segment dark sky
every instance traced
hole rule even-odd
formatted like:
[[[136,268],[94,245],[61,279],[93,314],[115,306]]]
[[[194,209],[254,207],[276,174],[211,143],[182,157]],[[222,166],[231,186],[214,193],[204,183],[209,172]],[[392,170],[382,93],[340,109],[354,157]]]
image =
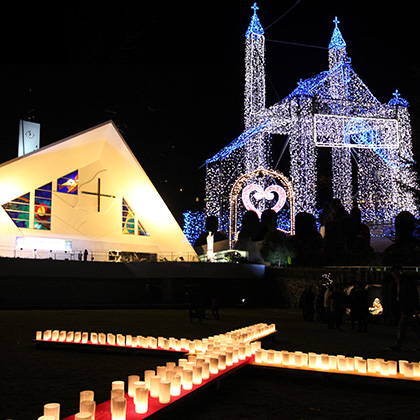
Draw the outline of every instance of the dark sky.
[[[0,68],[0,122],[2,129],[2,149],[0,161],[4,162],[17,155],[18,121],[31,117],[41,125],[41,147],[112,119],[179,222],[183,211],[204,208],[204,171],[202,164],[243,131],[244,35],[250,21],[253,1],[218,2],[203,1],[194,3],[160,1],[146,2],[119,2],[114,7],[102,2],[86,2],[85,6],[57,3],[57,9],[36,5],[15,8],[4,18],[12,24],[2,31],[2,64]],[[388,102],[396,88],[410,103],[412,116],[418,115],[420,107],[420,72],[415,21],[416,4],[411,1],[341,0],[293,0],[271,1],[258,1],[258,13],[267,39],[327,47],[334,27],[333,20],[337,15],[354,69],[381,102]],[[306,79],[328,68],[327,50],[267,42],[267,73],[272,83],[267,82],[267,105],[271,105],[294,89],[300,78]],[[273,23],[294,5],[293,9],[278,21]],[[415,132],[415,141],[420,143],[420,135]]]

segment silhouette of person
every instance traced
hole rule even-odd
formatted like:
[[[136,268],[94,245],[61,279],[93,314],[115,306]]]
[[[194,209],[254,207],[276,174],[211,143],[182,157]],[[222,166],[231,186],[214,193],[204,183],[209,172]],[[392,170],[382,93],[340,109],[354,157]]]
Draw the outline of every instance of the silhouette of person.
[[[354,220],[349,216],[345,216],[340,221],[340,231],[343,244],[343,254],[340,263],[344,265],[365,265],[369,264],[374,254],[373,250],[364,238],[358,235],[354,225]]]
[[[290,254],[289,247],[286,240],[286,235],[281,231],[277,229],[277,213],[271,209],[267,209],[262,212],[261,219],[260,228],[256,238],[260,243],[260,252],[262,257],[265,262],[276,266],[287,261]]]
[[[210,232],[213,236],[213,243],[228,239],[224,234],[218,231],[218,218],[215,216],[207,216],[205,222],[205,231],[201,233],[195,242],[194,247],[202,246],[207,244],[207,238]]]
[[[83,255],[84,262],[85,261],[87,261],[88,257],[88,253],[87,249],[85,249]]]
[[[356,233],[358,235],[364,238],[369,246],[370,246],[370,230],[368,226],[364,223],[362,222],[361,217],[361,210],[356,206],[355,206],[350,210],[350,215],[353,220]]]
[[[357,324],[359,332],[367,332],[367,328],[369,317],[369,308],[370,304],[368,290],[360,284],[356,284],[356,285],[351,295],[351,312],[352,318]]]
[[[253,211],[248,211],[243,214],[241,230],[238,235],[238,239],[234,246],[234,249],[248,251],[248,261],[253,262],[262,262],[257,241],[255,240],[258,232],[260,222],[257,213]]]
[[[382,264],[388,266],[400,265],[405,266],[418,265],[420,258],[420,242],[413,234],[415,227],[415,218],[409,211],[402,211],[395,217],[395,241],[384,252]]]
[[[308,266],[317,266],[322,265],[322,257],[323,239],[320,233],[316,229],[314,215],[304,212],[296,214],[295,221],[295,234],[287,239],[291,248],[293,256],[291,262],[292,265]]]
[[[397,333],[397,344],[392,346],[388,347],[389,350],[400,351],[404,342],[408,328],[410,328],[420,343],[420,330],[415,317],[419,310],[419,297],[417,287],[414,278],[403,273],[402,267],[397,265],[392,268],[392,274],[397,283],[397,297],[399,304],[401,313]]]

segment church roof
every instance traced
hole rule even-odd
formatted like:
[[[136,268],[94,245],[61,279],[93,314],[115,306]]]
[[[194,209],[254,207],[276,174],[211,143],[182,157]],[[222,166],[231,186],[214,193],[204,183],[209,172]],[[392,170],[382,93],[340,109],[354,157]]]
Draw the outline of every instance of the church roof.
[[[261,24],[257,14],[256,10],[260,9],[256,6],[256,2],[255,4],[251,7],[254,11],[250,24],[245,35],[247,38],[252,34],[264,35],[264,31]]]
[[[72,242],[72,249],[88,248],[106,256],[109,250],[158,254],[175,253],[194,254],[180,227],[134,155],[112,122],[107,122],[78,134],[54,143],[0,165],[0,243],[3,247],[14,248],[17,237],[56,238]]]
[[[345,48],[346,44],[338,27],[338,23],[340,23],[336,17],[334,21],[335,25],[335,26],[332,37],[330,41],[329,48],[331,49],[333,48],[338,49]]]

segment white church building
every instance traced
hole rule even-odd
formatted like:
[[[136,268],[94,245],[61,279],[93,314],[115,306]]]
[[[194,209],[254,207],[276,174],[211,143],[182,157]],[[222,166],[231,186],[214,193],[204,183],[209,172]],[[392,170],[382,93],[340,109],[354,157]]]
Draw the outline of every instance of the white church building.
[[[0,257],[67,259],[85,259],[98,261],[108,261],[177,260],[192,261],[196,259],[196,253],[185,237],[177,222],[130,149],[112,122],[108,122],[18,157],[0,165]]]

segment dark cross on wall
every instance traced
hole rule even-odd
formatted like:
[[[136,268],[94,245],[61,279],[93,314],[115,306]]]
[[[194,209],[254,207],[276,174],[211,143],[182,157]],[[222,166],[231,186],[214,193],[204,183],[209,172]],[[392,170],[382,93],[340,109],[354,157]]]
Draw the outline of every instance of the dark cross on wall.
[[[94,192],[82,191],[83,194],[93,195],[97,196],[98,212],[100,212],[101,197],[114,198],[116,197],[114,195],[104,194],[101,193],[101,180],[102,179],[98,178],[98,183],[97,192]]]

